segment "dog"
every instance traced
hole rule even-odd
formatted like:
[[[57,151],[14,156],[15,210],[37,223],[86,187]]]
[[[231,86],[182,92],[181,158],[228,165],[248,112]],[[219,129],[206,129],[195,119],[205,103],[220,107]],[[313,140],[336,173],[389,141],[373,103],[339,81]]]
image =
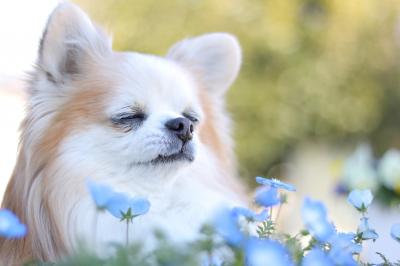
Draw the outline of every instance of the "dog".
[[[231,123],[224,106],[224,94],[236,78],[241,64],[241,49],[235,37],[227,33],[211,33],[183,40],[174,45],[164,57],[132,52],[113,52],[111,39],[78,7],[70,3],[62,3],[51,14],[41,39],[37,62],[28,87],[29,96],[26,117],[21,126],[21,139],[18,158],[1,206],[15,212],[28,227],[29,232],[25,238],[18,240],[0,240],[0,261],[6,265],[18,265],[28,260],[53,261],[74,253],[82,239],[97,251],[103,250],[107,243],[124,241],[125,225],[107,213],[96,214],[96,208],[85,184],[87,179],[111,186],[114,190],[147,198],[151,203],[149,214],[135,218],[131,227],[133,241],[149,242],[154,229],[162,229],[172,241],[183,242],[195,238],[201,225],[210,220],[214,212],[222,205],[243,204],[245,192],[237,176],[233,142],[230,136]]]

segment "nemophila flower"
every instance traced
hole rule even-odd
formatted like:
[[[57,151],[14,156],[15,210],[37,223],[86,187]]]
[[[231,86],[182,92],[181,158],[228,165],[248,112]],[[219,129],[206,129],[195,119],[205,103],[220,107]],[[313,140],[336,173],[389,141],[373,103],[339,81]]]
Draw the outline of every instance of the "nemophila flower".
[[[258,205],[265,207],[271,207],[277,205],[281,202],[280,199],[277,188],[264,186],[265,187],[261,187],[256,190],[255,201]]]
[[[368,240],[372,239],[374,242],[379,236],[375,230],[370,228],[369,224],[368,219],[367,217],[363,217],[359,220],[361,221],[358,227],[358,231],[357,229],[358,234],[360,234],[362,239],[364,240]]]
[[[358,146],[354,153],[345,161],[343,168],[343,181],[347,187],[351,190],[356,188],[367,189],[375,190],[379,185],[376,172],[374,168],[374,159],[371,147],[365,144],[361,144],[363,145]]]
[[[121,193],[114,193],[106,205],[106,209],[114,216],[122,220],[131,220],[136,217],[145,214],[149,211],[150,207],[150,203],[147,199],[140,197],[129,197],[128,195]]]
[[[392,238],[400,243],[400,223],[397,223],[392,225],[390,234]]]
[[[309,198],[305,198],[302,208],[301,212],[303,221],[307,229],[313,237],[314,236],[317,240],[324,242],[328,240],[331,236],[335,234],[335,229],[333,224],[328,221],[326,209],[322,202],[316,201]]]
[[[373,196],[370,190],[356,190],[358,189],[351,191],[348,197],[348,202],[355,207],[358,211],[362,212],[366,212],[368,207],[369,207],[373,199]]]
[[[320,249],[312,249],[312,250],[308,252],[306,256],[303,258],[301,266],[333,266],[335,265],[333,261],[331,259],[326,252]]]
[[[8,209],[1,209],[0,212],[0,235],[1,237],[10,238],[20,238],[26,235],[27,229],[25,225],[21,223],[18,217]]]
[[[381,179],[383,184],[388,188],[395,191],[400,192],[400,151],[395,149],[391,149],[386,152],[380,161],[378,167],[379,178]]]
[[[260,176],[256,177],[256,182],[263,185],[270,186],[275,188],[282,189],[289,191],[296,191],[295,187],[293,185],[286,183],[283,182],[277,179],[271,178],[273,179],[269,179],[262,177],[258,177]]]
[[[238,222],[237,217],[231,210],[224,208],[219,210],[215,217],[214,226],[218,234],[230,245],[237,247],[241,245],[244,239],[244,236],[240,230]]]
[[[351,233],[339,233],[330,238],[329,242],[331,246],[329,253],[329,257],[334,261],[335,265],[341,265],[356,266],[357,264],[353,257],[353,254],[359,254],[362,249],[361,245],[354,242],[355,234]]]
[[[261,222],[267,220],[269,216],[268,211],[265,209],[260,212],[261,213],[256,213],[253,211],[249,209],[240,207],[236,207],[232,209],[232,213],[237,216],[242,216],[246,218],[247,220],[252,221]]]
[[[246,265],[249,266],[263,266],[267,265],[282,266],[286,266],[293,265],[293,263],[288,252],[285,247],[278,242],[273,240],[255,238],[251,238],[247,240],[244,248]]]
[[[87,186],[92,197],[98,209],[103,210],[106,208],[106,205],[110,199],[114,196],[115,192],[108,186],[106,185],[97,183],[91,180],[87,180]]]
[[[342,249],[347,251],[353,254],[357,254],[361,252],[362,248],[362,246],[354,241],[356,234],[354,233],[337,233],[330,239],[329,243],[330,243],[332,248]]]

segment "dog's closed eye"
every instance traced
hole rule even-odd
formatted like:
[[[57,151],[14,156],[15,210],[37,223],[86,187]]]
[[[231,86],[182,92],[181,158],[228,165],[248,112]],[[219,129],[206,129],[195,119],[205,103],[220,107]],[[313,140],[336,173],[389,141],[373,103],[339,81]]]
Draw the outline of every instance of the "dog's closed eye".
[[[112,124],[123,129],[127,131],[140,126],[146,118],[146,116],[143,112],[133,113],[126,112],[124,113],[120,113],[115,115],[111,117],[111,120]]]

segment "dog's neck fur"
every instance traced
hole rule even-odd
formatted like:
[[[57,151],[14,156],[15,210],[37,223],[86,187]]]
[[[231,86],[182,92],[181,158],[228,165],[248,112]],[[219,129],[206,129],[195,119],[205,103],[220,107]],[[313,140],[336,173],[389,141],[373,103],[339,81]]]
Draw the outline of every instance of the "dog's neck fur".
[[[142,173],[129,172],[114,176],[102,170],[100,165],[96,173],[91,170],[85,173],[73,166],[74,162],[59,161],[54,163],[38,161],[34,154],[32,144],[36,142],[31,125],[38,123],[32,117],[28,117],[22,125],[22,139],[17,164],[5,195],[2,206],[15,212],[28,227],[29,231],[28,236],[21,240],[0,240],[0,257],[5,259],[5,265],[17,264],[32,259],[37,259],[45,261],[53,261],[65,255],[71,254],[78,242],[76,236],[83,237],[85,241],[91,243],[93,239],[93,220],[96,215],[98,219],[97,240],[97,250],[102,252],[103,244],[115,241],[122,242],[124,238],[124,225],[108,214],[102,214],[98,216],[94,213],[95,207],[88,194],[84,189],[85,177],[90,175],[98,180],[109,182],[116,190],[138,195],[146,195],[152,203],[152,213],[136,220],[133,226],[133,240],[138,241],[151,238],[152,230],[160,228],[166,231],[172,236],[178,236],[177,241],[190,239],[194,237],[201,224],[207,220],[218,205],[223,203],[232,204],[234,198],[238,204],[242,201],[243,193],[235,180],[234,163],[231,146],[226,143],[230,136],[225,132],[218,131],[212,140],[226,151],[214,150],[213,146],[204,148],[195,161],[177,174],[170,176],[168,182],[158,182],[154,179],[144,183]],[[62,178],[76,180],[75,176],[81,176],[79,183],[73,184],[64,183],[63,186],[50,188],[45,183],[49,177],[56,175],[58,171],[68,171],[68,175],[64,174]],[[203,137],[205,142],[210,141],[207,137],[211,134],[208,130]],[[32,114],[32,109],[27,111]],[[67,166],[58,165],[62,163]]]
[[[93,68],[111,69],[116,59],[122,56],[111,51],[110,44],[98,31],[82,11],[69,4],[65,4],[55,10],[50,19],[42,41],[37,69],[33,74],[29,89],[30,97],[27,106],[27,116],[21,126],[21,141],[17,163],[3,199],[2,206],[15,212],[28,227],[28,236],[19,240],[0,239],[0,264],[17,265],[32,259],[54,261],[63,256],[73,253],[80,237],[99,252],[104,252],[105,244],[111,242],[123,242],[125,226],[108,213],[96,214],[96,209],[85,186],[86,179],[90,178],[109,185],[118,191],[147,197],[152,205],[150,213],[133,220],[132,241],[149,242],[153,230],[159,228],[165,231],[172,241],[185,241],[195,238],[200,226],[211,218],[214,211],[222,204],[241,204],[244,194],[236,178],[235,162],[230,134],[230,122],[224,110],[223,94],[235,78],[240,66],[240,48],[232,36],[225,34],[211,34],[181,42],[171,49],[165,61],[137,55],[131,57],[164,72],[190,87],[192,83],[196,85],[193,90],[204,114],[204,122],[200,123],[196,133],[197,153],[194,161],[185,165],[165,165],[162,169],[136,166],[116,168],[114,160],[118,161],[127,157],[111,158],[90,146],[92,139],[101,137],[106,127],[91,127],[87,121],[94,121],[98,124],[103,122],[104,104],[109,101],[109,91],[114,85],[104,78],[109,72],[94,74]],[[73,79],[66,81],[66,77],[77,75],[78,71],[89,71],[87,76],[96,76],[94,80],[73,84]],[[62,30],[68,26],[68,38],[76,30],[77,39],[62,41]],[[65,44],[73,46],[73,54],[62,55]],[[78,53],[80,60],[93,60],[82,63],[74,61]],[[113,73],[123,78],[130,73]],[[104,58],[114,58],[102,64]],[[87,50],[79,50],[82,45]],[[64,23],[77,23],[71,26]],[[69,88],[81,88],[76,91]]]

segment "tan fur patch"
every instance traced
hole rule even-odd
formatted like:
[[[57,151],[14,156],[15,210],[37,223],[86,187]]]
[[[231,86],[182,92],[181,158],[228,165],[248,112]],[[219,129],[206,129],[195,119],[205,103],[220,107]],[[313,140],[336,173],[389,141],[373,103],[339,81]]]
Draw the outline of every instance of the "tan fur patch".
[[[217,109],[221,103],[214,103],[208,94],[206,90],[202,90],[199,90],[199,95],[205,116],[205,120],[200,129],[200,139],[216,154],[217,158],[220,162],[220,166],[224,173],[221,177],[221,185],[223,189],[228,188],[236,192],[238,197],[245,201],[247,193],[241,183],[237,180],[236,163],[235,157],[233,153],[232,145],[230,137],[227,133],[230,133],[230,128],[223,128],[225,126],[230,127],[229,121],[220,121],[222,117],[217,117],[217,113],[222,116],[223,109]],[[228,138],[230,139],[223,139]]]
[[[214,115],[216,112],[215,108],[206,92],[200,90],[199,94],[201,101],[202,106],[205,114],[205,121],[200,129],[200,136],[201,140],[215,152],[221,161],[228,167],[231,163],[231,158],[229,158],[229,147],[223,144],[222,137],[218,132],[218,127],[216,123],[218,123]]]
[[[58,148],[62,140],[74,130],[84,130],[86,124],[90,123],[103,122],[104,118],[103,114],[106,91],[104,86],[107,82],[94,83],[84,85],[85,88],[79,88],[60,109],[54,117],[50,125],[45,131],[47,134],[42,137],[40,141],[33,149],[33,157],[31,162],[36,168],[30,176],[26,176],[27,163],[24,154],[24,138],[22,138],[21,144],[21,148],[14,173],[8,185],[2,204],[2,206],[11,210],[20,218],[22,222],[28,225],[29,232],[28,236],[19,240],[7,240],[0,237],[0,265],[19,265],[34,258],[44,260],[54,260],[56,257],[66,253],[65,241],[55,217],[59,217],[49,205],[49,201],[43,194],[44,202],[29,202],[30,195],[33,193],[40,193],[40,191],[33,191],[33,185],[40,172],[44,188],[49,187],[49,183],[53,179],[45,174],[47,169],[57,157]],[[27,207],[34,203],[40,211],[41,221],[34,221],[32,217],[27,217]],[[28,117],[21,126],[24,136],[35,122],[32,117]],[[42,235],[51,235],[50,243],[43,241],[45,246],[40,242],[38,242]],[[37,224],[42,227],[44,228],[37,228]]]
[[[101,122],[105,118],[102,116],[104,108],[104,99],[107,92],[100,86],[96,86],[95,88],[81,89],[70,98],[61,108],[58,113],[54,118],[49,129],[45,132],[49,132],[48,133],[37,146],[34,154],[39,157],[44,156],[40,161],[44,162],[48,162],[50,158],[54,158],[58,155],[56,153],[60,143],[71,131],[78,130],[84,130],[85,126],[88,122],[92,123]]]

